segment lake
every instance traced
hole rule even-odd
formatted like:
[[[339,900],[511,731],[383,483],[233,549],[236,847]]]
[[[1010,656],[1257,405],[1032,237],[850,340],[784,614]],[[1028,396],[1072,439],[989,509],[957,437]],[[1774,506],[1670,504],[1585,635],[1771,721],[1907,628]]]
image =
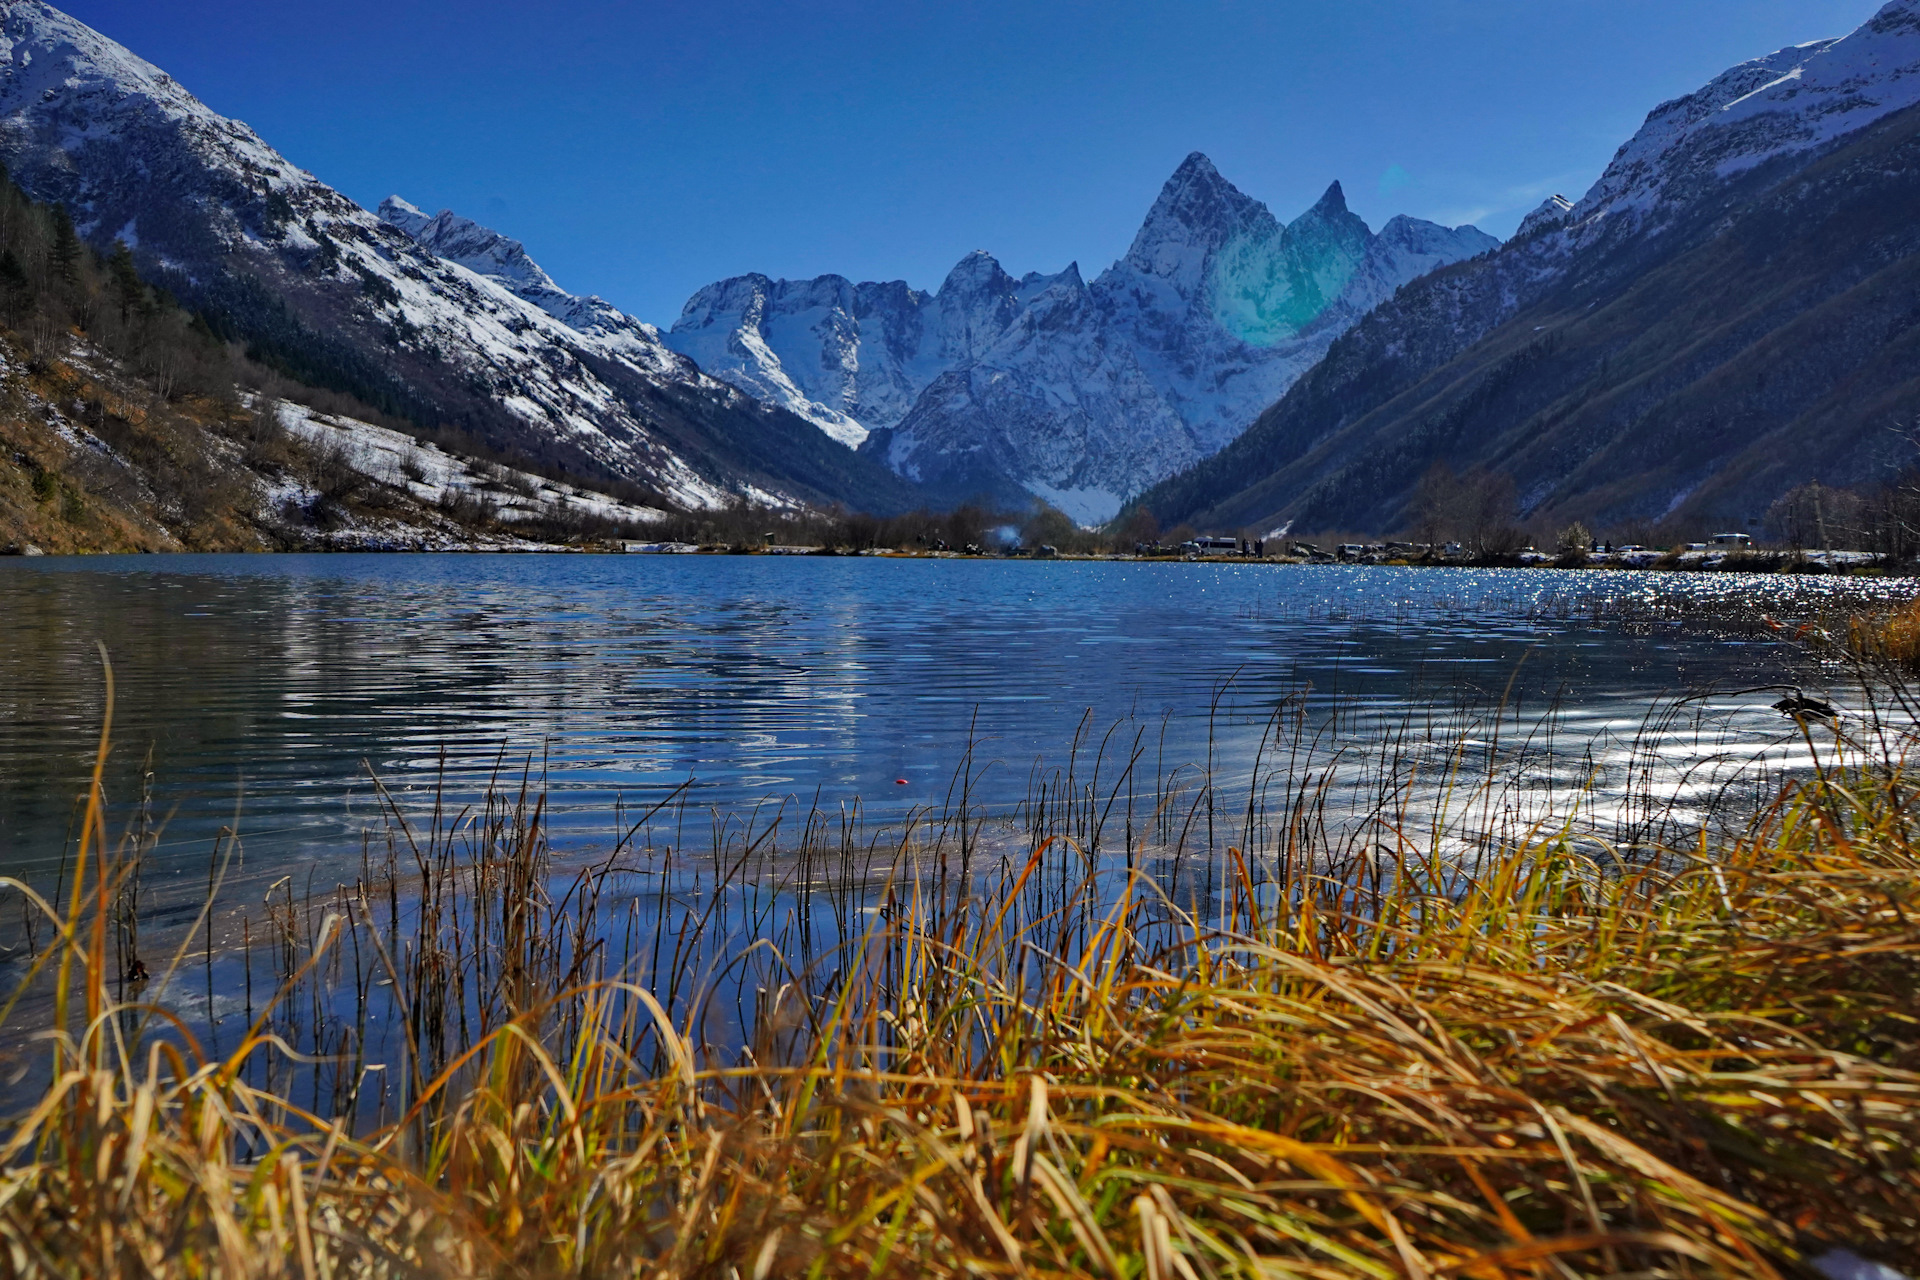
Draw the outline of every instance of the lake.
[[[1716,616],[1767,611],[1790,617],[1910,595],[1900,581],[1729,575],[1230,564],[706,556],[290,555],[51,558],[0,562],[0,872],[42,883],[55,877],[98,731],[104,695],[96,642],[110,654],[118,688],[109,794],[117,825],[133,821],[144,791],[162,835],[148,872],[160,888],[204,886],[214,833],[231,825],[244,837],[238,883],[275,878],[350,879],[359,864],[360,834],[380,821],[371,775],[417,811],[443,786],[453,804],[527,775],[549,795],[556,841],[592,850],[612,841],[617,803],[631,816],[682,788],[679,822],[780,804],[861,805],[870,824],[945,804],[970,747],[969,802],[1013,806],[1073,752],[1140,755],[1142,773],[1213,761],[1223,779],[1247,774],[1275,708],[1292,705],[1319,717],[1324,740],[1352,744],[1505,703],[1516,725],[1550,716],[1568,783],[1643,729],[1656,699],[1696,687],[1832,681],[1798,647],[1752,627],[1716,628]],[[1720,702],[1709,740],[1698,726],[1661,728],[1665,763],[1794,749],[1794,727],[1752,695]]]

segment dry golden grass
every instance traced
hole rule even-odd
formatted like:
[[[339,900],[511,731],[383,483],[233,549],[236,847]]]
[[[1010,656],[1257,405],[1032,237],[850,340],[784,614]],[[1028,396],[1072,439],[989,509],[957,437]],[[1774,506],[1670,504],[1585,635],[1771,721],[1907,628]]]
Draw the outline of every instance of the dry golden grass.
[[[987,878],[896,877],[868,928],[757,1000],[746,1055],[711,1050],[699,1018],[592,955],[593,878],[557,879],[545,855],[538,804],[519,798],[464,862],[419,832],[425,903],[409,932],[373,923],[379,903],[347,899],[290,950],[282,995],[334,982],[346,947],[374,957],[406,1012],[411,1057],[391,1066],[394,1109],[317,1112],[258,1082],[261,1058],[291,1055],[264,1006],[242,1043],[216,1058],[157,1007],[116,1006],[109,995],[110,916],[130,869],[110,847],[96,787],[68,900],[40,905],[60,933],[35,962],[54,979],[50,1087],[4,1131],[0,1270],[19,1276],[919,1276],[1313,1277],[1788,1276],[1833,1243],[1891,1259],[1920,1257],[1920,880],[1912,779],[1884,758],[1794,783],[1736,839],[1671,851],[1653,864],[1596,866],[1553,831],[1496,849],[1468,883],[1407,833],[1361,873],[1330,878],[1307,852],[1256,866],[1231,849],[1217,863],[1235,889],[1196,911],[1169,900],[1145,873],[1097,883],[1092,859],[1054,837]]]
[[[1887,614],[1875,616],[1859,616],[1851,619],[1848,628],[1849,649],[1869,661],[1889,663],[1907,672],[1920,672],[1920,599]]]
[[[200,396],[182,396],[168,403],[145,393],[129,379],[98,375],[59,359],[33,361],[8,337],[0,342],[18,373],[0,397],[0,545],[31,544],[50,554],[170,551],[258,550],[264,544],[250,517],[251,494],[218,464],[214,437],[234,432],[237,406]],[[56,406],[79,419],[92,435],[111,442],[116,454],[111,459],[48,428],[44,407]],[[191,517],[182,508],[181,487],[194,490]]]

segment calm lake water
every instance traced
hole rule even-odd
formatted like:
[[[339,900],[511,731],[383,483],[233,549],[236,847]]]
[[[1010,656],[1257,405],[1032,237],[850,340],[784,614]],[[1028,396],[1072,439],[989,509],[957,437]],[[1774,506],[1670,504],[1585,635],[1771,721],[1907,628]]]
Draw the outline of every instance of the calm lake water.
[[[1088,759],[1116,724],[1119,750],[1139,741],[1157,772],[1214,755],[1225,772],[1248,768],[1275,707],[1303,699],[1342,741],[1364,742],[1413,717],[1507,699],[1516,722],[1556,709],[1559,739],[1592,760],[1595,743],[1631,737],[1661,694],[1780,681],[1825,685],[1796,646],[1684,621],[1742,606],[1792,616],[1912,593],[1910,582],[1722,575],[1241,565],[668,556],[338,556],[113,557],[0,561],[0,872],[46,882],[56,873],[104,705],[96,641],[110,653],[118,687],[110,793],[120,822],[137,808],[150,755],[154,820],[164,825],[151,874],[185,887],[204,883],[213,836],[224,823],[244,835],[242,878],[352,876],[363,831],[379,822],[370,773],[414,807],[428,804],[440,777],[456,803],[529,770],[550,795],[558,839],[588,848],[611,841],[616,802],[638,811],[685,785],[694,813],[743,811],[770,802],[862,803],[873,822],[943,802],[972,743],[975,802],[1009,806],[1027,794],[1038,769],[1064,764],[1085,719]],[[1792,728],[1751,695],[1726,702],[1715,748],[1762,751],[1788,744]]]

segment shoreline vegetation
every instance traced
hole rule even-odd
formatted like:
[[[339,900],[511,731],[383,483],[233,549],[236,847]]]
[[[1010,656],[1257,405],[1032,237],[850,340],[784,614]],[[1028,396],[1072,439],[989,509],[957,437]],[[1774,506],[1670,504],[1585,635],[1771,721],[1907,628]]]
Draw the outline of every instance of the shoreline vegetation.
[[[1583,820],[1581,787],[1548,811],[1524,809],[1495,777],[1501,730],[1434,743],[1415,731],[1360,766],[1376,783],[1362,812],[1331,813],[1332,750],[1299,710],[1277,713],[1246,793],[1215,791],[1211,769],[1149,780],[1150,743],[1075,754],[1009,816],[976,811],[963,762],[948,806],[903,830],[867,836],[856,812],[714,820],[710,849],[655,808],[620,816],[621,841],[583,866],[550,848],[537,787],[501,784],[471,810],[409,812],[389,795],[354,884],[320,892],[277,881],[237,939],[215,935],[215,889],[187,928],[143,933],[139,873],[146,818],[112,836],[101,781],[111,749],[112,690],[69,865],[52,893],[4,881],[27,931],[5,1020],[18,1102],[0,1134],[0,1267],[17,1276],[1108,1276],[1133,1278],[1670,1276],[1805,1277],[1836,1248],[1896,1265],[1920,1255],[1920,785],[1910,761],[1916,705],[1899,678],[1918,628],[1911,611],[1853,625],[1868,712],[1794,720],[1807,757],[1793,775],[1733,778],[1709,821],[1676,821],[1651,782],[1614,826]]]
[[[856,547],[768,542],[759,545],[630,540],[603,549],[635,554],[702,554],[848,557],[857,556],[909,559],[1038,559],[1072,561],[1300,565],[1329,565],[1444,568],[1642,569],[1646,570],[1880,576],[1912,573],[1916,567],[1868,552],[1754,548],[1726,551],[1689,543],[1662,550],[1639,549],[1624,553],[1596,552],[1572,560],[1561,555],[1527,551],[1491,556],[1431,554],[1374,544],[1355,554],[1244,553],[1206,549],[1159,548],[1127,552],[1064,552],[1050,545],[973,550],[926,547]]]
[[[303,379],[303,370],[237,341],[140,274],[126,243],[103,254],[80,239],[63,206],[32,201],[0,166],[0,496],[0,554],[361,549],[527,549],[605,539],[635,532],[658,513],[663,499],[649,488],[604,476],[588,480],[448,423],[421,423]]]
[[[1370,566],[1428,568],[1504,568],[1782,574],[1887,577],[1920,575],[1920,564],[1875,552],[1743,546],[1728,548],[1692,542],[1661,549],[1637,547],[1570,554],[1529,549],[1485,555],[1388,542],[1341,544],[1292,544],[1284,551],[1193,545],[1139,547],[1133,550],[1063,549],[1051,543],[1028,545],[1015,540],[994,548],[974,543],[953,547],[937,536],[919,535],[893,542],[855,541],[836,543],[783,541],[779,530],[741,541],[684,541],[680,539],[579,534],[554,542],[540,541],[541,530],[528,526],[471,538],[472,530],[446,524],[427,538],[388,533],[377,537],[316,535],[275,550],[308,553],[497,553],[705,555],[956,560],[1050,560],[1084,562],[1259,564],[1274,566]],[[0,546],[0,557],[38,557],[48,554],[36,544],[16,542]],[[584,506],[589,492],[574,491]],[[927,522],[937,528],[941,517],[929,516]],[[779,523],[767,517],[752,524]],[[266,548],[224,548],[260,552]]]

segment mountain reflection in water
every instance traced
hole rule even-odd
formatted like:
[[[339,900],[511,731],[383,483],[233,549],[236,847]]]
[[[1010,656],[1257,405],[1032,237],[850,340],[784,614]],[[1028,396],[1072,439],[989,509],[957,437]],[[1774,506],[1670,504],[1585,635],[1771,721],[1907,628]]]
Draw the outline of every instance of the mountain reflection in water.
[[[1131,755],[1148,778],[1210,763],[1222,795],[1245,785],[1265,741],[1264,772],[1287,764],[1268,732],[1277,708],[1295,713],[1287,750],[1350,751],[1395,736],[1444,757],[1454,738],[1505,743],[1531,788],[1625,793],[1640,757],[1644,785],[1679,799],[1708,791],[1723,771],[1690,765],[1805,749],[1793,727],[1758,697],[1707,703],[1648,729],[1649,710],[1663,693],[1780,681],[1827,687],[1805,653],[1760,629],[1688,625],[1687,618],[1836,611],[1911,592],[1891,581],[1633,573],[1109,563],[714,557],[428,555],[111,557],[0,562],[0,873],[51,881],[88,768],[103,703],[96,640],[111,654],[118,690],[109,796],[122,823],[137,812],[150,753],[153,821],[164,830],[146,875],[157,893],[205,886],[210,846],[223,825],[241,831],[240,885],[293,875],[324,885],[358,871],[361,833],[380,824],[369,768],[408,806],[469,803],[496,778],[546,789],[556,842],[589,850],[612,845],[616,801],[638,812],[690,781],[680,822],[792,797],[800,808],[862,803],[870,825],[943,803],[971,743],[970,801],[991,811],[1026,799],[1042,771],[1105,751],[1108,782]]]

